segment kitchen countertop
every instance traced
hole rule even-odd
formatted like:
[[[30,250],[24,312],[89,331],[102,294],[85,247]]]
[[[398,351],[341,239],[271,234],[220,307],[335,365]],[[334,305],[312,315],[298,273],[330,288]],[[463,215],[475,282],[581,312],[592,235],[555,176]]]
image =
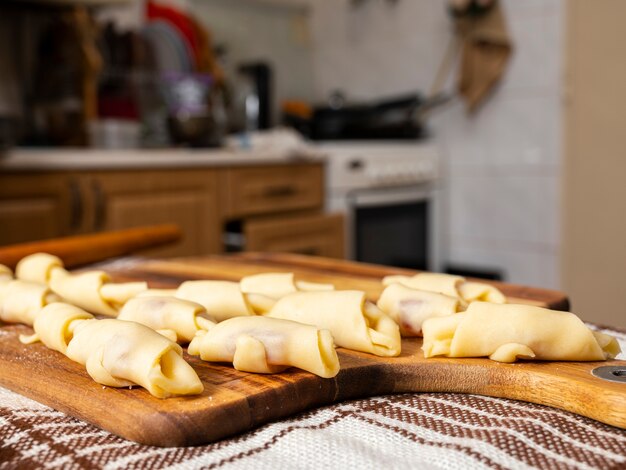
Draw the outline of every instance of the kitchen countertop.
[[[109,150],[72,148],[60,149],[14,149],[0,155],[0,171],[59,171],[136,169],[189,168],[262,165],[272,165],[307,162],[324,162],[324,153],[315,149],[299,152],[266,151],[217,149],[131,149]]]

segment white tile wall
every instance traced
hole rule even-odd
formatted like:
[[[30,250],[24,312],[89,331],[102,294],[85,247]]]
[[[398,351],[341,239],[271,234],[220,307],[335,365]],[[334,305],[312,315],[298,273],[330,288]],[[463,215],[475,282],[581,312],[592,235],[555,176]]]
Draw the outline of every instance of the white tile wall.
[[[428,88],[433,79],[437,65],[444,53],[448,37],[445,33],[449,27],[442,2],[427,0],[400,1],[395,4],[380,0],[371,0],[356,8],[351,5],[349,0],[318,0],[311,2],[312,9],[311,22],[316,97],[323,100],[334,90],[341,89],[357,100]]]
[[[563,26],[566,6],[562,0],[502,0],[515,50],[504,80],[490,99],[475,116],[467,117],[459,100],[432,117],[431,124],[442,151],[444,173],[443,192],[445,212],[444,233],[445,258],[451,263],[500,268],[512,282],[549,287],[559,287],[559,276],[561,133],[561,102],[563,47]],[[445,12],[445,3],[438,0],[400,0],[393,5],[381,0],[370,0],[355,10],[347,0],[316,0],[312,5],[313,58],[316,97],[323,100],[334,89],[343,89],[355,98],[370,98],[412,90],[428,90],[449,38],[450,24]]]

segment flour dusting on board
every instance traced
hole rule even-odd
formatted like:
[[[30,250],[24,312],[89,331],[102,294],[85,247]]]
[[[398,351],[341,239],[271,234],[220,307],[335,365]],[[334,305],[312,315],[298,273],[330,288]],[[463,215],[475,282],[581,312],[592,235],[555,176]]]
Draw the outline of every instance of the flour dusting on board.
[[[5,330],[0,327],[0,337],[4,337],[15,336],[15,333],[7,330]]]

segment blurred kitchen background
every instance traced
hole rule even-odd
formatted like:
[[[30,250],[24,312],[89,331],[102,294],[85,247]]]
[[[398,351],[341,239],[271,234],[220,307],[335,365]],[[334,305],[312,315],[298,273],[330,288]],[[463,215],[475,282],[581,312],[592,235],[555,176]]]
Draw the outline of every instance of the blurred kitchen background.
[[[187,235],[181,245],[156,255],[190,255],[246,250],[295,252],[463,274],[567,291],[576,313],[589,320],[626,327],[624,275],[626,268],[626,157],[623,148],[626,120],[625,2],[618,0],[473,0],[4,0],[0,12],[0,244],[170,221],[178,223]]]

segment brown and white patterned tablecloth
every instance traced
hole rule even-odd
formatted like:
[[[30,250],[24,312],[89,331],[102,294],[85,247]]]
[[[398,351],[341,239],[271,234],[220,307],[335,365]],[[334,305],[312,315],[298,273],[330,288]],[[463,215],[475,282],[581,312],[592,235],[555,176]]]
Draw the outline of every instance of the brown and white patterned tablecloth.
[[[210,468],[340,468],[363,469],[426,468],[537,468],[626,469],[626,431],[563,411],[523,402],[472,395],[433,393],[395,395],[347,402],[314,410],[211,445],[188,448],[158,448],[133,443],[4,389],[0,387],[0,469],[26,468],[100,468],[109,469],[164,468],[183,469]],[[604,330],[615,335],[626,352],[626,334]]]

